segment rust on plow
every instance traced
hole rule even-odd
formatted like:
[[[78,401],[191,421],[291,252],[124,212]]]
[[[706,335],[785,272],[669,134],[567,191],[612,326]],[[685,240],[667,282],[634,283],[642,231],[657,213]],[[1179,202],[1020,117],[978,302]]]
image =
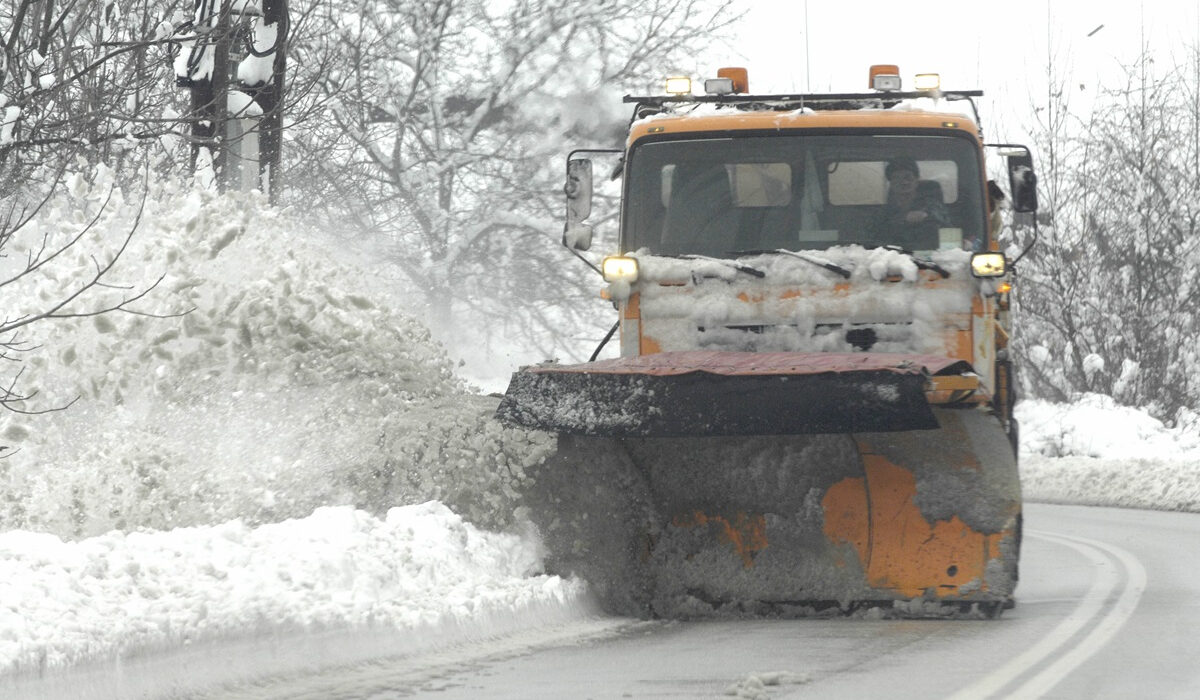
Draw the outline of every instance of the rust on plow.
[[[748,569],[753,566],[755,556],[768,546],[766,531],[767,527],[765,516],[761,514],[750,515],[739,511],[732,519],[717,515],[708,514],[698,510],[691,513],[673,517],[671,524],[676,527],[694,528],[703,527],[715,527],[719,541],[732,547],[740,557],[744,567]]]

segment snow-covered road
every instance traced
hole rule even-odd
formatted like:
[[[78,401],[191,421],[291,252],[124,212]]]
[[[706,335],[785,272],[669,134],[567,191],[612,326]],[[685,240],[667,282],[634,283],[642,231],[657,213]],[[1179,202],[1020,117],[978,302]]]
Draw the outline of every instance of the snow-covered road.
[[[830,698],[1034,698],[1048,693],[1061,698],[1193,698],[1200,687],[1200,638],[1193,633],[1200,625],[1200,551],[1200,515],[1030,504],[1018,606],[997,621],[883,620],[859,619],[653,623],[588,621],[417,657],[203,697],[213,700],[344,698],[348,700],[380,700],[399,697],[474,698],[695,698],[729,696],[759,698],[813,697]]]

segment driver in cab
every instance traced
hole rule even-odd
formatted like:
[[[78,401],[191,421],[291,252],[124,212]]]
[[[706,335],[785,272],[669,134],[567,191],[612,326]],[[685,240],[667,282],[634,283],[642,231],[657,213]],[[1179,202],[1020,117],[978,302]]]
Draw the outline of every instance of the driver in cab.
[[[938,249],[938,229],[947,225],[947,213],[940,191],[940,186],[937,182],[920,180],[918,164],[910,157],[902,156],[889,161],[884,172],[888,183],[887,200],[875,223],[873,232],[878,243],[898,245],[909,251]]]

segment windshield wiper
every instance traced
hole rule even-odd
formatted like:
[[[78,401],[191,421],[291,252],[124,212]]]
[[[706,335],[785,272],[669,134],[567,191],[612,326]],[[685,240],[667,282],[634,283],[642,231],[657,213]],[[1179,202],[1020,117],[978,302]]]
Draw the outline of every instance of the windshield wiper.
[[[767,273],[754,267],[742,264],[732,260],[725,259],[693,254],[680,254],[673,256],[681,259],[707,261],[718,263],[744,273],[759,278],[764,278]]]
[[[728,254],[733,255],[742,256],[775,254],[781,254],[791,256],[833,272],[846,279],[851,278],[851,271],[843,267],[825,259],[785,249],[764,249],[760,250],[747,250],[733,251]]]
[[[935,262],[917,257],[914,252],[908,250],[896,245],[884,245],[878,247],[907,255],[914,263],[918,269],[933,271],[941,277],[946,278],[950,277],[950,272]]]

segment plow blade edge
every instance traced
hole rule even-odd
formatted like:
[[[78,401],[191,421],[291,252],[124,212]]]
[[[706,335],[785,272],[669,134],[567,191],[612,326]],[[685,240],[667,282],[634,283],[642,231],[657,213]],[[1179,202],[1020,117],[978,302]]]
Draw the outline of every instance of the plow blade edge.
[[[714,351],[689,351],[664,353],[573,365],[548,364],[524,368],[515,374],[496,414],[503,421],[562,434],[608,437],[656,437],[772,435],[902,431],[936,429],[938,425],[925,397],[928,376],[971,370],[968,364],[939,356],[868,353],[745,353]]]

